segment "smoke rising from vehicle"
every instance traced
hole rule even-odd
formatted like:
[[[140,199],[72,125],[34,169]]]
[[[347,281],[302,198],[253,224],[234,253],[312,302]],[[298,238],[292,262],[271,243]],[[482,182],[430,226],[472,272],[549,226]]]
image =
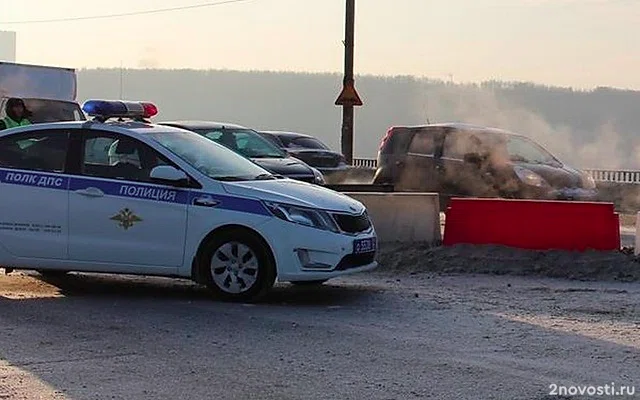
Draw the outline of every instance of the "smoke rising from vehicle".
[[[143,51],[141,57],[138,61],[138,67],[144,69],[151,69],[158,68],[160,65],[159,59],[157,55],[157,48],[150,46],[146,46]]]
[[[462,122],[503,129],[529,137],[544,147],[563,162],[569,165],[581,168],[599,168],[620,169],[639,162],[640,140],[635,140],[630,143],[627,135],[624,141],[612,120],[579,133],[568,125],[552,125],[541,115],[516,103],[509,103],[498,98],[494,91],[487,88],[473,85],[450,85],[443,90],[426,97],[417,107],[428,110],[428,114],[432,122]]]
[[[489,88],[475,85],[447,85],[434,92],[419,96],[416,101],[416,110],[426,110],[431,122],[461,122],[503,129],[527,136],[544,147],[561,161],[569,166],[586,169],[637,169],[640,164],[640,140],[627,132],[619,132],[615,118],[608,117],[607,109],[603,109],[601,118],[603,122],[580,131],[568,124],[552,124],[540,114],[516,102],[507,102]],[[600,199],[614,202],[620,210],[636,210],[640,205],[640,191],[635,185],[599,184]],[[471,176],[459,176],[459,180],[474,178]],[[499,155],[493,154],[494,159]]]

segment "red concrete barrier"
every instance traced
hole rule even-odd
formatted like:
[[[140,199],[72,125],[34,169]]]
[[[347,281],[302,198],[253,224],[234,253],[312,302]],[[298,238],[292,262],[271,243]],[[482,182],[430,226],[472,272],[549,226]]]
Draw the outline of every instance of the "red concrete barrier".
[[[572,201],[548,201],[471,198],[453,198],[447,210],[443,243],[446,247],[457,244],[493,244],[533,250],[547,250],[554,249],[576,251],[582,251],[590,249],[604,251],[620,249],[619,215],[615,212],[613,203],[576,202]]]

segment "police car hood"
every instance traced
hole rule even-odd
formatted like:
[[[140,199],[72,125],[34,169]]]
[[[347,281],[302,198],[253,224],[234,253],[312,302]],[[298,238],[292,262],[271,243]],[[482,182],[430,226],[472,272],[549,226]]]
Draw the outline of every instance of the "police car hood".
[[[300,181],[289,179],[279,179],[277,180],[265,180],[241,182],[227,182],[223,183],[224,190],[230,194],[245,197],[250,197],[262,200],[325,210],[352,213],[360,213],[364,210],[364,206],[359,202],[350,197],[332,190],[319,186]]]

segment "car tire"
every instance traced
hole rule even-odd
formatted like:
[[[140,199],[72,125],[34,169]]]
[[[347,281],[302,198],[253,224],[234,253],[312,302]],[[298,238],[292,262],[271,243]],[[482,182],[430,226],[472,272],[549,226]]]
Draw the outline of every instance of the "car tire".
[[[290,283],[297,286],[319,286],[323,284],[328,281],[328,279],[324,279],[322,280],[300,281],[291,281]]]
[[[276,275],[276,267],[270,250],[264,241],[256,234],[248,230],[235,228],[220,232],[212,237],[204,246],[200,263],[200,271],[206,285],[211,291],[215,297],[225,301],[252,302],[260,299],[274,286]]]

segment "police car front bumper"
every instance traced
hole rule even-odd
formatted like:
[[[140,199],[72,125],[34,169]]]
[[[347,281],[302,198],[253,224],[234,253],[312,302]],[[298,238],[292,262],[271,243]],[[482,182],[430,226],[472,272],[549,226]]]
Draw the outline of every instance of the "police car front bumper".
[[[285,221],[275,219],[262,227],[276,259],[278,281],[301,281],[324,280],[344,275],[367,271],[374,269],[378,266],[376,259],[378,243],[376,234],[373,226],[369,231],[354,235],[331,232],[299,225]]]

